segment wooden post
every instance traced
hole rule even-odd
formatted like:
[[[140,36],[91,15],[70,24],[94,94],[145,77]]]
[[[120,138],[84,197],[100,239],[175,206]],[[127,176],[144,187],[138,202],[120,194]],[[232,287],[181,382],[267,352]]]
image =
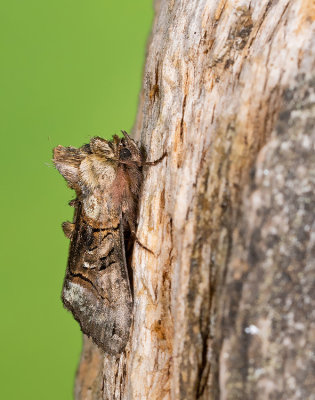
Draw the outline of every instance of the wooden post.
[[[168,156],[158,165],[145,168],[137,236],[155,255],[136,245],[133,258],[134,280],[134,322],[126,352],[116,359],[104,354],[86,338],[76,383],[76,399],[146,399],[219,399],[223,400],[270,399],[311,399],[314,394],[314,378],[311,364],[314,359],[314,262],[315,151],[314,116],[314,29],[315,9],[312,0],[245,1],[237,0],[158,0],[147,57],[138,114],[134,132],[146,148],[149,160],[157,159],[166,151]]]

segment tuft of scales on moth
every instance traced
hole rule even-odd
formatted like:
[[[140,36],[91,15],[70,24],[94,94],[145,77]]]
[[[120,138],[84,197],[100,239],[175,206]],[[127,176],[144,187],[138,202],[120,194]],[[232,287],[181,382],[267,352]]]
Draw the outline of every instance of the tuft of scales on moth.
[[[56,167],[66,180],[70,188],[74,189],[77,197],[69,203],[75,210],[73,223],[66,222],[62,225],[65,235],[71,240],[68,264],[62,294],[62,299],[65,306],[79,323],[83,332],[92,338],[95,343],[107,353],[116,355],[123,351],[128,341],[132,315],[133,302],[131,288],[131,271],[128,267],[126,257],[132,248],[135,237],[138,199],[142,180],[141,166],[146,165],[154,165],[163,159],[165,154],[159,160],[152,162],[145,162],[139,148],[126,132],[122,131],[124,138],[115,135],[111,141],[97,137],[91,138],[90,143],[79,148],[57,146],[54,150],[53,160]]]

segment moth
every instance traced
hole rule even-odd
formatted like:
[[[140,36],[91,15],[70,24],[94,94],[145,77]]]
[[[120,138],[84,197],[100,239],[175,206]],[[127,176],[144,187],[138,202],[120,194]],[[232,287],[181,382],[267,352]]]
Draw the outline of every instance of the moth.
[[[69,187],[75,190],[76,198],[69,203],[75,209],[73,222],[62,223],[64,233],[71,241],[67,268],[62,293],[62,300],[66,308],[71,311],[75,319],[79,322],[82,332],[90,336],[97,345],[109,354],[116,355],[123,351],[128,341],[133,309],[132,282],[132,270],[128,266],[128,258],[135,240],[137,209],[142,178],[142,165],[156,165],[163,157],[153,162],[145,162],[142,151],[126,132],[122,131],[124,136],[120,138],[114,134],[112,141],[93,136],[89,143],[79,148],[58,146],[54,150],[53,161],[58,171],[63,175]]]

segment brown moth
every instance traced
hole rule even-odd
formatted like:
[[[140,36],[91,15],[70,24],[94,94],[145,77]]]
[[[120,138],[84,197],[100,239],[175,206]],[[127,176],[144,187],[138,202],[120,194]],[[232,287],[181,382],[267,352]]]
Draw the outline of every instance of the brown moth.
[[[111,142],[98,137],[91,138],[90,143],[79,148],[57,146],[54,150],[54,163],[59,172],[64,176],[70,188],[75,189],[77,198],[69,203],[75,208],[73,223],[67,222],[63,223],[64,234],[71,240],[68,264],[62,294],[64,306],[73,313],[74,317],[79,323],[83,332],[92,338],[95,343],[106,352],[113,355],[121,353],[127,344],[132,317],[133,301],[131,287],[131,269],[128,270],[126,252],[129,253],[135,238],[138,199],[142,178],[141,165],[153,165],[162,159],[152,162],[144,162],[142,154],[137,145],[126,132],[122,131],[124,138],[115,135]]]

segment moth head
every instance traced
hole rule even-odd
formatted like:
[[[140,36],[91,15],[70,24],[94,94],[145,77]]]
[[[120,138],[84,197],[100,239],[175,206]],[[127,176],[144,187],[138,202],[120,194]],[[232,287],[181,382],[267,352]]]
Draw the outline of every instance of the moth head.
[[[90,143],[79,148],[58,146],[54,150],[53,161],[56,167],[66,180],[69,186],[75,190],[79,194],[87,189],[91,190],[98,186],[102,187],[110,183],[116,163],[121,163],[130,166],[141,166],[142,155],[135,141],[124,131],[122,131],[124,138],[119,138],[116,134],[111,141],[106,140],[99,137],[94,137],[90,139]]]
[[[141,153],[137,145],[134,140],[130,137],[126,131],[122,131],[124,137],[119,140],[117,151],[118,151],[118,157],[119,161],[126,163],[130,162],[132,164],[133,162],[137,164],[138,166],[141,162]]]

